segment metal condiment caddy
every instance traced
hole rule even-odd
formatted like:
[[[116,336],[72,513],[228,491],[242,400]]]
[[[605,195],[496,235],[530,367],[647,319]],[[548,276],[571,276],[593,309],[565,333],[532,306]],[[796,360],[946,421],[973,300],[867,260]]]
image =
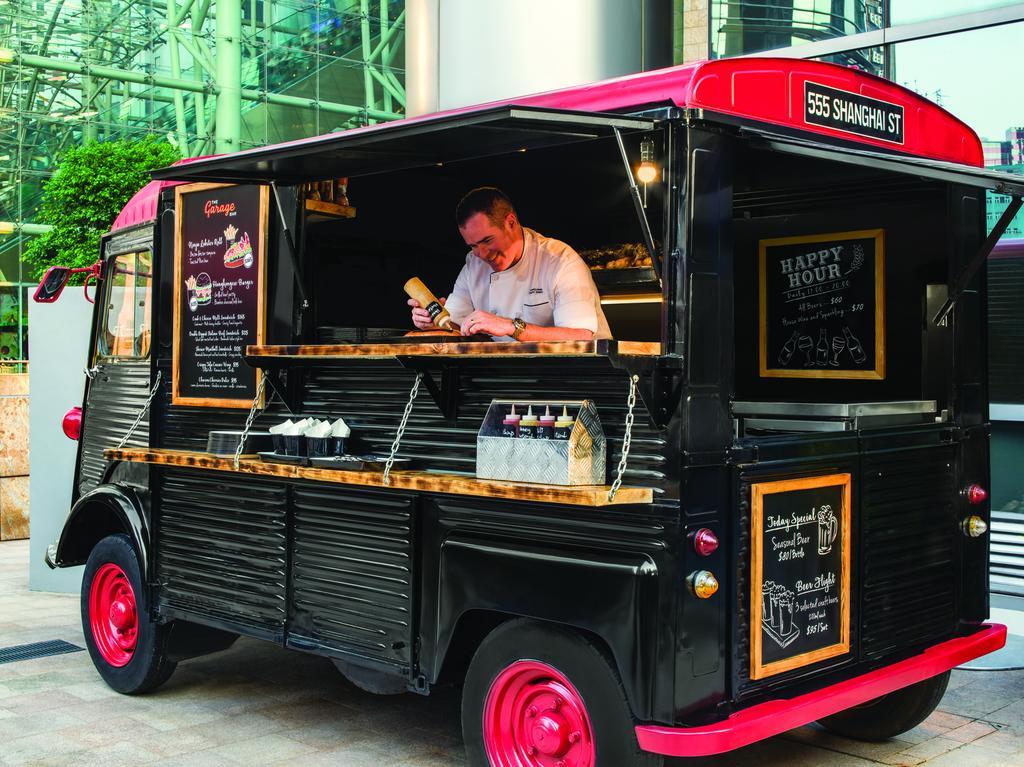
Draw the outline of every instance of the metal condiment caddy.
[[[504,480],[529,483],[567,485],[604,485],[606,480],[606,439],[593,401],[541,401],[496,399],[491,402],[478,433],[476,472],[477,478]],[[535,414],[544,412],[545,407],[560,415],[564,406],[575,419],[568,439],[523,438],[502,436],[503,422],[514,404],[518,413],[525,414],[531,406]]]

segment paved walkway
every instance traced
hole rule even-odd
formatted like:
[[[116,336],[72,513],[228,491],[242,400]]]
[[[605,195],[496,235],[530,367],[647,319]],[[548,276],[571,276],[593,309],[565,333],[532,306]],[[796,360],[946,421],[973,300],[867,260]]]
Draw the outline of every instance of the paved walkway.
[[[0,665],[0,765],[186,765],[190,767],[280,765],[359,767],[451,767],[464,764],[460,735],[457,692],[441,689],[427,699],[413,694],[387,697],[364,694],[342,678],[328,660],[283,650],[265,642],[242,639],[226,652],[183,663],[168,683],[151,695],[126,698],[111,691],[99,680],[86,651]],[[792,766],[868,767],[878,765],[981,767],[985,765],[1024,765],[1024,672],[956,672],[940,709],[921,726],[895,740],[877,744],[853,743],[809,726],[721,757],[673,763],[673,767]],[[27,541],[0,543],[0,648],[58,638],[84,647],[79,621],[78,597],[27,591]]]

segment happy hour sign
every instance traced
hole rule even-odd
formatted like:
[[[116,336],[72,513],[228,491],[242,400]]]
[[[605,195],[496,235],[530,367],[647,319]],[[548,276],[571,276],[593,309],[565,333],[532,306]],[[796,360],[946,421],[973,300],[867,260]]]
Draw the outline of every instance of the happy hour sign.
[[[851,474],[832,475],[761,483],[752,485],[751,574],[751,639],[750,678],[761,679],[849,652],[850,578],[850,522]]]
[[[247,345],[262,343],[265,323],[265,248],[268,202],[267,187],[197,184],[176,189],[177,235],[175,246],[175,269],[173,403],[227,407],[249,407],[257,390],[259,372],[249,367],[242,356]]]
[[[760,376],[767,377],[860,379],[885,379],[884,270],[884,231],[878,229],[760,240],[759,244]]]

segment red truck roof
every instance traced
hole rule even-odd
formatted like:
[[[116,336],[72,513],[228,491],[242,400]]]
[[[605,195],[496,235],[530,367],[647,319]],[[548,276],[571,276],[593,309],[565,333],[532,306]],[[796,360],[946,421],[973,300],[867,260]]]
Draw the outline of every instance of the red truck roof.
[[[983,167],[983,153],[979,137],[966,123],[911,90],[866,72],[827,63],[794,59],[756,57],[705,61],[620,77],[595,83],[496,101],[252,149],[213,158],[218,165],[236,158],[242,163],[283,150],[314,149],[346,138],[401,130],[406,127],[484,111],[505,105],[584,112],[635,112],[650,107],[674,106],[753,125],[767,125],[854,142],[872,149],[886,149],[910,156]],[[118,218],[114,228],[142,221],[141,216],[155,216],[156,201],[162,188],[157,181],[143,189]],[[161,170],[158,178],[174,178],[173,174]]]

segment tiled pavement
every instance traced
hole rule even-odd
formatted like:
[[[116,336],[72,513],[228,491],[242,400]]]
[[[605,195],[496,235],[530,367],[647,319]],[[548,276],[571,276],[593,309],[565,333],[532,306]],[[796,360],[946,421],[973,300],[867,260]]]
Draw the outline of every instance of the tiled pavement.
[[[181,664],[169,682],[153,694],[135,697],[118,696],[101,682],[85,652],[0,665],[0,765],[228,765],[282,765],[358,767],[447,767],[464,764],[458,722],[458,695],[452,690],[438,690],[428,698],[412,695],[383,697],[361,692],[343,679],[325,659],[285,651],[263,642],[242,639],[226,652]],[[718,758],[673,761],[673,767],[801,766],[869,767],[877,764],[973,767],[1024,764],[1024,672],[955,671],[942,707],[921,726],[888,743],[865,744],[838,738],[808,726]],[[60,638],[83,647],[77,597],[27,591],[27,541],[0,543],[0,648]]]

